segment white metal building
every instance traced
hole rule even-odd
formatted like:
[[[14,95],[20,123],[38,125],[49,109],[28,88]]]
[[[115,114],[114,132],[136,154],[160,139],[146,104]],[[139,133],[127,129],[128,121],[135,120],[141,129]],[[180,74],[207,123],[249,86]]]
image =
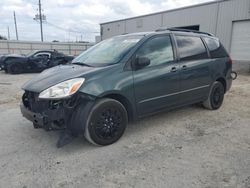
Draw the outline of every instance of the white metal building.
[[[220,0],[201,4],[165,11],[141,16],[120,20],[103,23],[100,24],[101,30],[101,40],[106,39],[113,36],[128,33],[147,31],[152,31],[164,27],[176,27],[194,29],[211,33],[220,38],[226,49],[230,52],[233,59],[235,60],[250,61],[250,0]]]

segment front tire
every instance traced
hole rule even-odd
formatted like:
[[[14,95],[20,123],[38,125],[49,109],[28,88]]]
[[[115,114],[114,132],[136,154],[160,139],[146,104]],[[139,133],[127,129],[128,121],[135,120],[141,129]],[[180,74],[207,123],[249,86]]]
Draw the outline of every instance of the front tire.
[[[7,69],[8,73],[13,74],[20,74],[22,71],[22,67],[20,65],[16,64],[11,64],[13,65],[8,65]]]
[[[5,73],[8,73],[8,69],[6,68],[4,69]]]
[[[89,113],[85,128],[85,137],[89,142],[94,144],[103,146],[112,144],[119,140],[123,134],[126,128],[128,121],[127,111],[126,110],[124,106],[119,102],[115,100],[111,99],[101,99],[93,106]]]
[[[225,90],[223,84],[220,82],[216,81],[216,83],[215,81],[211,87],[209,95],[207,100],[203,102],[203,106],[206,108],[210,110],[216,110],[220,108],[223,102]]]

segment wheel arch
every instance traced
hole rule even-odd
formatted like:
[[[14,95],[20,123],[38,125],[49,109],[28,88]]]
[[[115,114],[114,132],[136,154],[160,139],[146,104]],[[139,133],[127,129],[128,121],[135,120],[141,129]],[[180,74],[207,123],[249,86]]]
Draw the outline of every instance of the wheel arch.
[[[111,93],[104,95],[100,98],[108,98],[116,100],[122,104],[125,108],[127,112],[129,121],[133,121],[135,117],[135,111],[132,104],[131,103],[128,98],[124,96],[124,95],[116,93]]]
[[[7,64],[6,68],[8,69],[8,73],[15,74],[17,74],[22,73],[22,72],[24,68],[24,67],[23,63],[16,62],[12,62],[8,64]],[[20,70],[21,71],[16,73],[14,72],[13,72],[9,69],[12,69],[10,68],[14,66],[18,66],[18,67]]]
[[[221,77],[217,78],[216,81],[220,82],[220,84],[221,82],[224,88],[224,92],[226,93],[227,86],[225,78]]]

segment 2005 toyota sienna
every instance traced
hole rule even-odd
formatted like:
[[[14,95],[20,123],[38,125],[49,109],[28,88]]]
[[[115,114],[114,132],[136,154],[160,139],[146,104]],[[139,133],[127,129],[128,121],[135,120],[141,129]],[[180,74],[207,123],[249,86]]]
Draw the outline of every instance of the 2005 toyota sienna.
[[[23,86],[24,93],[22,98],[21,111],[24,117],[33,122],[34,128],[43,128],[47,130],[65,129],[56,146],[60,147],[64,145],[77,135],[84,135],[88,141],[97,145],[108,145],[117,141],[123,134],[129,121],[137,119],[160,111],[197,103],[202,103],[205,108],[212,110],[218,109],[222,104],[225,93],[230,89],[232,82],[232,60],[218,39],[209,33],[171,28],[173,29],[160,29],[154,32],[126,34],[105,40],[87,50],[74,59],[72,64],[58,66],[45,71],[38,75]]]

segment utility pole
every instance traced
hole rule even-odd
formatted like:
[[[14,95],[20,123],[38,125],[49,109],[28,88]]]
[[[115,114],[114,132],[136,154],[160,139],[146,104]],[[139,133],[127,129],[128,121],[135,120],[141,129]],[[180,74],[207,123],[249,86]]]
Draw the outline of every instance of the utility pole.
[[[41,36],[41,40],[43,43],[43,31],[42,20],[41,7],[41,0],[39,0],[39,16],[40,24]]]
[[[46,17],[43,13],[42,15],[41,0],[39,0],[38,5],[38,14],[36,14],[34,18],[33,19],[33,20],[38,21],[39,21],[40,25],[41,39],[42,43],[43,41],[43,22],[47,21],[46,20]]]
[[[16,36],[16,40],[18,40],[18,35],[17,26],[16,19],[15,10],[14,12],[14,20],[15,26]]]
[[[8,40],[10,40],[10,35],[9,26],[7,27],[8,35]]]

